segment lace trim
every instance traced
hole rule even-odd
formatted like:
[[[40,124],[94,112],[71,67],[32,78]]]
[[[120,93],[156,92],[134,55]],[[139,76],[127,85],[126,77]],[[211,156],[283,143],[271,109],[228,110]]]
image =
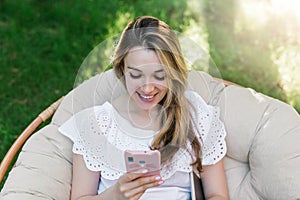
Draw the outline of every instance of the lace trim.
[[[87,168],[92,171],[101,171],[101,176],[106,179],[113,180],[118,179],[121,175],[125,173],[124,150],[129,148],[133,150],[149,150],[149,145],[152,141],[154,136],[151,138],[137,138],[124,134],[113,117],[113,112],[109,103],[84,110],[76,114],[69,120],[59,128],[60,132],[68,137],[74,142],[73,151],[74,153],[83,155]],[[202,146],[202,153],[203,157],[202,164],[207,165],[213,164],[217,162],[225,155],[226,151],[225,137],[226,133],[223,125],[219,118],[219,110],[213,107],[207,105],[199,95],[193,92],[187,92],[186,95],[194,107],[192,110],[193,125],[196,134]],[[174,175],[176,171],[187,172],[191,172],[192,168],[191,164],[193,161],[190,154],[192,147],[188,143],[188,148],[179,150],[174,156],[171,162],[162,168],[161,173],[163,179],[167,179]]]
[[[225,156],[227,149],[225,140],[226,134],[225,128],[223,123],[219,120],[220,112],[219,108],[207,105],[203,99],[197,93],[189,91],[185,93],[190,102],[193,107],[191,108],[192,122],[193,128],[202,146],[202,165],[208,165],[215,164]]]

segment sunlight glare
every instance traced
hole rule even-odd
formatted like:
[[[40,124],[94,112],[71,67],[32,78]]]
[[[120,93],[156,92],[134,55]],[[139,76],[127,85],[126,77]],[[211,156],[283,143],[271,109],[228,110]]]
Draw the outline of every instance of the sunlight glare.
[[[300,100],[300,50],[300,0],[244,0],[240,2],[240,17],[237,26],[237,31],[242,30],[249,30],[254,32],[262,30],[267,31],[266,36],[272,36],[274,40],[269,40],[267,45],[273,49],[273,54],[272,59],[281,77],[281,85],[287,96],[287,101],[292,105],[299,104]],[[260,33],[264,35],[264,32]]]
[[[297,17],[298,23],[300,20],[300,1],[296,0],[287,0],[289,1],[283,0],[272,0],[271,2],[272,6],[272,10],[276,13],[292,13]]]
[[[281,0],[259,1],[253,1],[247,0],[249,1],[240,1],[240,5],[242,10],[242,13],[244,13],[247,23],[251,22],[255,22],[256,23],[252,23],[254,30],[256,25],[257,26],[264,26],[265,24],[271,16],[290,17],[292,16],[297,19],[295,20],[299,24],[295,24],[299,26],[300,26],[300,1],[296,0]]]

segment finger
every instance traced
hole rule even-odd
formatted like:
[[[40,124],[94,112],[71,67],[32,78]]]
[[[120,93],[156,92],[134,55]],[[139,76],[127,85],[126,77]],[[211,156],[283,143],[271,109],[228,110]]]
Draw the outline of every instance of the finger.
[[[162,184],[164,181],[160,179],[158,181],[157,177],[155,180],[151,179],[150,180],[152,181],[148,182],[142,182],[145,181],[140,179],[144,179],[146,178],[141,178],[136,181],[137,187],[131,189],[126,191],[125,194],[129,198],[141,195],[149,188],[155,187]]]
[[[122,179],[120,180],[124,180],[121,182],[128,182],[136,179],[145,175],[148,171],[147,169],[142,169],[132,172],[125,173],[124,175],[120,177]]]
[[[141,177],[132,181],[126,182],[120,182],[120,188],[119,188],[121,192],[125,194],[125,193],[129,191],[133,191],[133,193],[131,192],[128,194],[134,194],[138,192],[143,192],[143,188],[142,187],[146,188],[151,187],[158,186],[156,185],[162,184],[162,180],[160,176],[150,176],[148,177]],[[137,191],[136,188],[139,188]]]
[[[150,184],[154,182],[158,182],[162,180],[161,176],[157,175],[154,176],[140,177],[133,180],[129,182],[125,183],[127,184],[122,185],[127,188],[132,189],[139,187],[143,185]]]

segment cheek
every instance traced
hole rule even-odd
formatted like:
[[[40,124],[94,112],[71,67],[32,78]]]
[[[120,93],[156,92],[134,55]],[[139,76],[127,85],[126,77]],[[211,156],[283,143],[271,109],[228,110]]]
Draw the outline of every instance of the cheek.
[[[159,83],[157,87],[162,91],[167,91],[168,89],[168,87],[167,82],[163,81],[165,82],[161,82],[160,85]]]
[[[131,79],[132,78],[125,77],[125,80],[126,88],[129,94],[131,94],[135,92],[139,85],[140,84],[136,81]]]
[[[156,86],[159,91],[160,91],[160,95],[165,96],[168,90],[168,89],[167,85],[163,84],[158,85]]]
[[[161,87],[161,91],[164,93],[165,96],[168,90],[168,88],[167,87],[163,87],[162,89]]]

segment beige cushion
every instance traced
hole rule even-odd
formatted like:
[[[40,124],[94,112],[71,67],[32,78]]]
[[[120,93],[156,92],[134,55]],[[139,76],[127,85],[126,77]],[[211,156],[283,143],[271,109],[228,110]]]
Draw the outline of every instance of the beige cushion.
[[[222,115],[228,134],[227,139],[228,151],[225,161],[225,166],[231,199],[300,199],[300,194],[300,150],[300,146],[296,144],[300,139],[300,117],[290,106],[261,94],[257,94],[253,90],[234,86],[224,88],[222,84],[215,81],[208,75],[202,72],[192,71],[189,75],[189,79],[192,85],[191,89],[198,92],[210,104],[220,106]],[[103,74],[95,76],[82,84],[67,95],[54,116],[51,123],[32,136],[27,142],[19,156],[15,167],[11,172],[1,192],[0,199],[7,200],[20,199],[24,200],[47,199],[69,199],[71,185],[72,157],[72,143],[58,132],[57,128],[73,114],[85,108],[98,104],[110,99],[111,95],[116,95],[114,89],[117,80],[112,70]]]
[[[264,199],[300,199],[300,145],[298,144],[300,140],[300,117],[293,108],[286,104],[277,100],[273,99],[249,89],[231,86],[226,88],[225,93],[225,103],[222,110],[225,110],[224,117],[224,122],[228,133],[227,138],[228,151],[225,160],[225,166],[230,192],[231,199],[241,199],[245,200]]]

